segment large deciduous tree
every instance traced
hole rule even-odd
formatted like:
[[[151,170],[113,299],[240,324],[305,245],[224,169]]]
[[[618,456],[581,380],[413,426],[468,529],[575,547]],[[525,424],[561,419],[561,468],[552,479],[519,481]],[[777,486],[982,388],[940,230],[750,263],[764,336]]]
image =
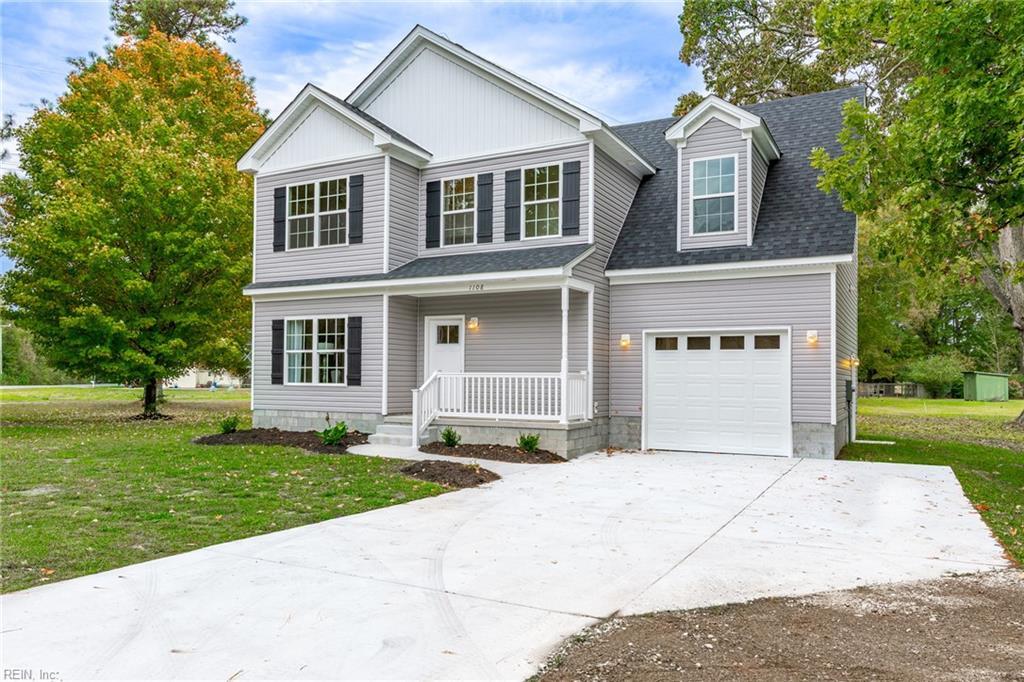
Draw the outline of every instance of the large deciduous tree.
[[[118,35],[144,39],[148,37],[152,29],[174,37],[192,40],[204,45],[209,44],[213,35],[228,41],[233,41],[232,33],[247,22],[246,18],[232,12],[234,0],[112,0],[111,8],[112,28]]]
[[[841,154],[833,158],[820,149],[814,154],[814,164],[824,171],[822,188],[837,191],[848,208],[869,219],[883,211],[896,211],[886,235],[893,248],[934,268],[945,269],[954,262],[981,262],[981,279],[1007,312],[1024,340],[1024,15],[1018,3],[995,0],[937,3],[908,0],[825,0],[819,10],[818,30],[825,44],[840,47],[861,43],[884,44],[917,67],[918,75],[908,83],[886,116],[852,101],[846,108]]]
[[[841,45],[824,46],[816,26],[815,12],[820,0],[686,0],[679,21],[684,40],[679,57],[685,64],[700,66],[707,90],[733,103],[745,104],[824,91],[848,85],[866,85],[871,103],[887,109],[916,66],[883,42],[872,41],[869,35],[862,41],[848,41]],[[702,98],[696,91],[680,95],[674,114],[681,115],[697,104]],[[863,31],[874,22],[872,15],[848,16],[851,32]]]
[[[56,366],[81,375],[145,385],[144,413],[155,414],[158,383],[194,365],[242,370],[249,336],[249,306],[239,290],[250,279],[252,190],[247,178],[235,171],[235,161],[264,130],[252,88],[238,64],[218,49],[154,32],[145,40],[128,40],[92,62],[79,62],[67,81],[67,92],[53,105],[41,107],[13,133],[20,147],[21,175],[7,174],[0,181],[0,237],[15,266],[3,279],[0,290],[18,324],[30,332]]]

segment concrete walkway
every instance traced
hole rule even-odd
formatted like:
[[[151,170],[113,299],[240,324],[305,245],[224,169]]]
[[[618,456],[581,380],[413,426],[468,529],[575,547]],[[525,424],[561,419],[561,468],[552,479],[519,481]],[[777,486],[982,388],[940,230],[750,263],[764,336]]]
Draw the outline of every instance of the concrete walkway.
[[[1002,552],[946,467],[676,454],[591,455],[566,464],[502,467],[505,478],[491,485],[226,544],[2,597],[4,667],[56,671],[64,678],[190,678],[225,679],[400,678],[520,679],[531,674],[554,646],[580,628],[610,614],[687,607],[980,570],[1007,566]]]

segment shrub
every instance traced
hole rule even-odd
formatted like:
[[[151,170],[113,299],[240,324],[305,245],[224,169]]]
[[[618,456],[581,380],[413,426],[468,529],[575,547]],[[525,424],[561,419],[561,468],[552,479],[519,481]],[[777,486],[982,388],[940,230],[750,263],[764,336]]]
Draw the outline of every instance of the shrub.
[[[440,438],[445,445],[449,447],[454,447],[460,444],[461,440],[461,436],[450,426],[443,429],[440,434]]]
[[[324,431],[318,433],[323,444],[328,445],[337,445],[341,444],[348,432],[346,422],[342,421],[327,427]]]
[[[1009,395],[1010,399],[1018,400],[1019,399],[1024,399],[1024,375],[1018,374],[1012,374],[1009,380]]]
[[[236,432],[241,420],[239,415],[231,414],[220,420],[219,425],[220,434],[228,434]]]
[[[962,384],[962,372],[967,368],[963,360],[958,354],[940,354],[917,359],[908,363],[904,369],[901,378],[923,385],[931,397],[942,398],[950,394],[954,387]]]
[[[529,453],[536,451],[539,445],[540,438],[540,434],[520,434],[517,441],[517,446],[522,450]]]

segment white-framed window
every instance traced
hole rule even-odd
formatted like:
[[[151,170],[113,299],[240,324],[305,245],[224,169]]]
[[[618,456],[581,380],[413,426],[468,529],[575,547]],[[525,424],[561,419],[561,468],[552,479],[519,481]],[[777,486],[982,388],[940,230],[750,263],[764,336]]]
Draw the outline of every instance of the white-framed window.
[[[345,385],[346,349],[346,329],[347,317],[338,317],[287,319],[285,323],[285,340],[286,384],[322,384]]]
[[[475,243],[476,180],[476,176],[461,177],[442,180],[442,246],[448,246]]]
[[[293,185],[287,187],[287,250],[290,250],[347,244],[348,177],[340,177]]]
[[[736,230],[736,208],[737,204],[736,183],[737,156],[732,155],[713,158],[695,159],[691,161],[691,234],[695,235],[731,232]]]
[[[560,186],[561,170],[560,163],[523,169],[523,233],[524,239],[560,236]]]

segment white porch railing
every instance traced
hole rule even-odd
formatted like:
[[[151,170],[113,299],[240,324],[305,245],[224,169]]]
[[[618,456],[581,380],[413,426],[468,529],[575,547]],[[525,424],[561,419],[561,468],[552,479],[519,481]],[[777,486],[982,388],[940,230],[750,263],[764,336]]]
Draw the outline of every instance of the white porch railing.
[[[588,418],[587,404],[589,392],[587,372],[567,373],[564,387],[561,373],[446,373],[436,372],[418,389],[413,389],[413,441],[418,444],[420,434],[439,416],[507,420],[569,421]]]

